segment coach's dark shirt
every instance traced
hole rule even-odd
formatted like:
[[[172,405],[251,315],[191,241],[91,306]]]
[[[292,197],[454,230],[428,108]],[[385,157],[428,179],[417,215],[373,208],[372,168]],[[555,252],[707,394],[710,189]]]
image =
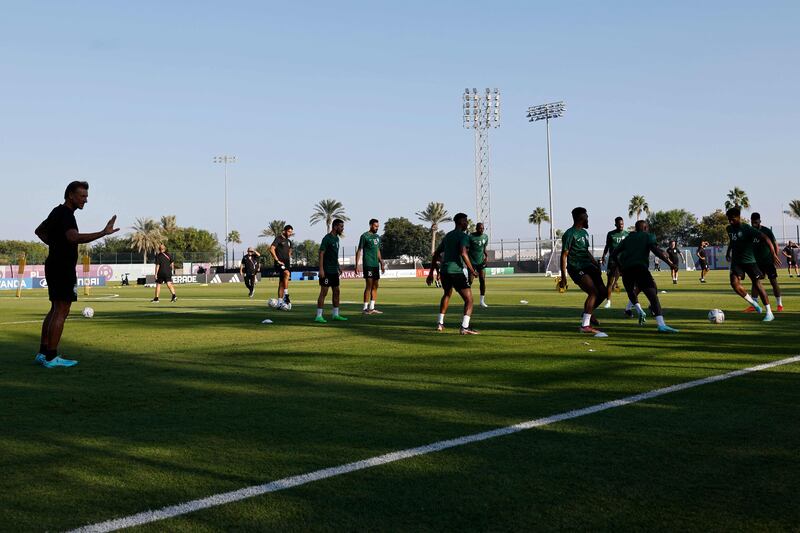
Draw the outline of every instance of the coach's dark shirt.
[[[155,264],[159,266],[158,274],[159,276],[168,277],[172,275],[172,267],[171,265],[173,261],[171,257],[168,253],[164,252],[159,252],[156,256],[154,260]]]
[[[249,276],[253,275],[257,272],[259,259],[254,255],[250,255],[248,254],[243,257],[241,263],[243,266],[244,273]]]
[[[69,229],[78,229],[73,210],[62,204],[52,210],[45,222],[45,231],[47,235],[49,248],[46,266],[60,270],[74,271],[78,258],[78,244],[68,242],[66,234]]]
[[[670,260],[674,263],[677,264],[681,256],[681,253],[679,248],[668,248],[666,251],[669,256]]]
[[[291,240],[281,234],[276,237],[272,244],[275,248],[275,252],[278,259],[283,262],[288,264],[290,261],[290,250],[292,246]]]

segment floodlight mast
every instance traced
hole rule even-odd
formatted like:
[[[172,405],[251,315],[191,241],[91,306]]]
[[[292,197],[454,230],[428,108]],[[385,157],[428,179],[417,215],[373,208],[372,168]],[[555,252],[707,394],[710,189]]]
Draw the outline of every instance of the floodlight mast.
[[[476,88],[466,88],[463,95],[463,126],[467,129],[475,129],[475,188],[476,192],[475,209],[476,222],[483,222],[486,235],[491,236],[491,204],[490,200],[489,159],[490,153],[488,137],[488,129],[500,127],[500,94],[497,88],[492,89],[486,88],[484,94],[479,94]]]
[[[237,157],[230,155],[224,155],[220,156],[216,156],[212,159],[214,163],[220,163],[224,165],[224,204],[225,226],[225,268],[228,268],[228,251],[229,245],[228,238],[229,234],[228,223],[228,172],[227,168],[229,163],[231,164],[237,162]]]
[[[529,107],[527,114],[530,123],[542,120],[546,121],[547,164],[548,180],[549,202],[550,233],[551,249],[555,252],[555,241],[553,195],[553,188],[551,166],[551,158],[550,135],[549,120],[563,116],[565,109],[565,105],[563,101],[534,106]]]

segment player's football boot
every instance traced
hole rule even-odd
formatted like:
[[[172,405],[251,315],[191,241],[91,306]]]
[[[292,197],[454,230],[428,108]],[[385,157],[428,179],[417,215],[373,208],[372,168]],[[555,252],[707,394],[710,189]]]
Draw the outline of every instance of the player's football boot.
[[[489,306],[484,302],[480,302],[480,307],[484,308],[488,308]]]
[[[596,337],[601,338],[608,337],[608,335],[602,331],[598,330],[591,326],[580,327],[579,331],[582,333],[591,334]]]
[[[465,328],[461,326],[460,330],[460,334],[463,335],[478,335],[479,333],[478,331],[470,327]]]
[[[79,361],[73,360],[65,359],[57,355],[55,358],[49,361],[44,361],[43,366],[47,368],[64,367],[71,367],[77,365]]]
[[[666,325],[661,326],[660,324],[657,328],[657,331],[663,333],[677,333],[680,331],[676,329]]]
[[[638,324],[641,326],[645,324],[646,322],[646,313],[644,312],[640,312],[642,313],[638,313]]]
[[[745,308],[743,312],[747,313],[751,313],[755,312],[755,308],[752,306],[747,306],[749,307]]]
[[[441,324],[437,324],[436,332],[444,332],[445,330],[445,329],[444,325],[440,323]]]
[[[377,309],[372,309],[370,310],[369,310],[368,314],[372,315],[383,314],[383,312]]]
[[[323,324],[327,323],[327,321],[324,317],[320,316],[317,316],[314,320],[315,323],[319,323]]]
[[[763,320],[763,322],[770,322],[774,320],[775,320],[775,318],[774,314],[770,312],[766,314]]]
[[[173,293],[171,300],[171,302],[176,302],[177,300],[177,296],[174,294]]]
[[[628,318],[632,318],[633,316],[633,310],[631,309],[626,309],[624,312],[625,317]]]
[[[332,320],[337,321],[346,321],[349,319],[340,315],[333,315],[332,318]]]
[[[592,315],[590,319],[590,325],[593,326],[599,327],[600,324],[598,320]]]
[[[776,310],[778,311],[776,312],[781,312],[783,311],[783,307],[782,305],[778,305]]]
[[[34,360],[35,364],[42,365],[46,362],[46,355],[40,353],[36,355]]]
[[[611,302],[611,300],[606,300],[606,303],[604,305],[604,309],[608,309],[612,307]]]

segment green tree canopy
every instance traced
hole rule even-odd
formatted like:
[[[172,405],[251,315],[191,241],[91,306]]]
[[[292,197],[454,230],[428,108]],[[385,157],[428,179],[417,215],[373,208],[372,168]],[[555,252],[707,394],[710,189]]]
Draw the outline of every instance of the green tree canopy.
[[[318,266],[319,261],[319,251],[320,245],[315,241],[308,239],[297,244],[293,253],[295,259],[298,263],[302,263],[310,267],[314,267]]]
[[[429,258],[431,233],[429,229],[422,225],[413,223],[405,217],[390,218],[385,222],[381,253],[385,259],[394,259],[405,256],[423,259]]]
[[[726,228],[728,224],[728,220],[723,211],[719,209],[712,213],[703,217],[697,227],[697,238],[691,245],[699,245],[700,241],[707,241],[710,245],[715,246],[723,245],[727,243],[727,237]]]
[[[680,245],[688,245],[697,241],[697,228],[698,222],[695,216],[691,213],[683,209],[674,209],[665,211],[658,211],[650,214],[648,220],[650,227],[650,231],[655,234],[658,241],[663,242],[674,240]]]

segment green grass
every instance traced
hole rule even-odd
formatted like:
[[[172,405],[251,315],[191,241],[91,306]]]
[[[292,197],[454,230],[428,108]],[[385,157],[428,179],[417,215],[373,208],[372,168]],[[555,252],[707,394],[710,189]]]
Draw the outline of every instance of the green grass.
[[[0,530],[62,530],[394,451],[516,423],[800,353],[800,282],[782,277],[786,309],[772,324],[762,324],[756,315],[740,313],[745,303],[733,294],[722,272],[714,272],[705,286],[687,272],[675,288],[666,274],[658,275],[667,322],[682,331],[673,337],[657,334],[652,319],[644,328],[621,316],[621,294],[612,309],[597,311],[609,339],[586,338],[577,333],[582,295],[574,288],[560,296],[550,279],[524,277],[489,279],[488,310],[476,310],[472,321],[482,336],[459,337],[460,306],[456,297],[444,335],[433,332],[440,292],[417,280],[384,280],[379,301],[383,316],[360,317],[361,281],[343,282],[343,311],[352,319],[346,323],[312,324],[316,284],[293,283],[291,313],[268,310],[263,301],[274,293],[274,281],[260,284],[256,301],[247,300],[244,286],[178,287],[180,301],[150,304],[151,290],[127,286],[98,289],[75,305],[63,338],[63,355],[81,360],[76,368],[48,370],[33,365],[41,319],[49,306],[43,291],[26,291],[21,301],[0,292]],[[797,495],[800,488],[800,365],[791,365],[488,441],[335,478],[145,526],[152,531],[307,530],[477,530],[585,529],[630,530],[792,530],[800,523]],[[716,326],[705,321],[708,309],[725,309],[728,321]],[[84,304],[95,308],[95,319],[79,317]]]

